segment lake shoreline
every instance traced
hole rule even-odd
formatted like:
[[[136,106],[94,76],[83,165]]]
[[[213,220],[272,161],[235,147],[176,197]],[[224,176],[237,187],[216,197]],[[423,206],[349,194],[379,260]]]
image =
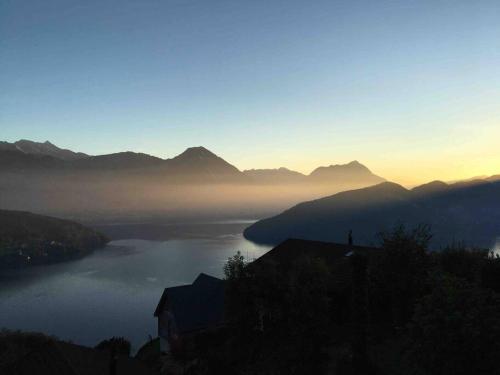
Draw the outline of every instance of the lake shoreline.
[[[104,339],[115,336],[124,336],[131,341],[134,351],[146,341],[149,335],[156,335],[157,326],[153,313],[164,288],[191,283],[202,272],[217,277],[223,277],[223,266],[229,257],[240,251],[248,259],[258,258],[270,249],[249,242],[231,225],[212,226],[213,235],[204,234],[204,238],[188,238],[159,241],[134,239],[111,241],[105,248],[96,250],[84,257],[65,262],[0,272],[0,327],[13,330],[41,332],[83,345],[92,347]]]

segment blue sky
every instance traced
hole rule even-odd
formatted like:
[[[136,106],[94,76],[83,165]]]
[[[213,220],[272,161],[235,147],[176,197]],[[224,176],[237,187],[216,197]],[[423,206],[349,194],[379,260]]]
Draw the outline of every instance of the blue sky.
[[[381,175],[407,184],[437,178],[458,178],[476,174],[500,173],[500,153],[495,148],[500,135],[500,5],[499,1],[249,1],[185,0],[141,1],[1,0],[0,11],[0,138],[11,142],[20,138],[49,140],[58,145],[93,154],[132,150],[169,158],[190,146],[204,145],[240,168],[285,166],[306,172],[319,165],[359,160]]]

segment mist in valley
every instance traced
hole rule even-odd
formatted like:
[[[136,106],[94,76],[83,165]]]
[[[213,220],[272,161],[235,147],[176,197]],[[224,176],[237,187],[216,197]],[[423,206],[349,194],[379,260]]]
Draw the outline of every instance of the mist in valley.
[[[45,173],[31,174],[5,173],[0,176],[0,206],[5,209],[20,210],[97,223],[103,222],[148,220],[153,221],[188,221],[235,218],[258,219],[276,214],[300,202],[311,200],[346,190],[368,186],[364,184],[334,184],[283,182],[262,183],[254,182],[210,183],[169,181],[169,177],[153,178],[139,174],[93,173],[87,172],[77,174]]]

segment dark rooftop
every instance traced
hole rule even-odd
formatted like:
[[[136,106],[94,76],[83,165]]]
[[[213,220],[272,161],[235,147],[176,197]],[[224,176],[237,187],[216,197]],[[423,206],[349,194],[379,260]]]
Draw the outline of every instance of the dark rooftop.
[[[288,239],[281,243],[259,258],[253,264],[257,264],[264,261],[272,261],[283,264],[287,264],[297,259],[301,256],[306,255],[315,258],[321,258],[328,264],[343,258],[351,253],[355,251],[359,253],[368,254],[381,251],[374,247],[369,247],[325,242],[296,239]]]
[[[315,258],[323,260],[329,269],[332,276],[330,282],[332,288],[342,289],[349,288],[352,279],[349,258],[354,252],[367,255],[380,253],[380,249],[375,247],[353,246],[346,244],[331,243],[298,239],[288,239],[275,247],[271,250],[250,264],[251,267],[259,267],[267,262],[276,264],[281,272],[284,272],[291,267],[296,260],[304,256]]]
[[[174,287],[166,288],[163,293],[153,316],[158,316],[167,303],[175,317],[179,333],[184,333],[218,326],[223,323],[224,313],[224,285],[223,281],[217,278],[201,273],[192,284]]]

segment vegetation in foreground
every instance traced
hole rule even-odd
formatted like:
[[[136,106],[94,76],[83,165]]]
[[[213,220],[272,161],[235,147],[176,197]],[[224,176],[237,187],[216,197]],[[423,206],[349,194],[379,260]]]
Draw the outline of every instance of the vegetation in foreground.
[[[393,231],[380,235],[381,252],[368,255],[354,254],[341,267],[306,257],[294,260],[293,265],[286,269],[270,262],[256,266],[246,262],[240,253],[229,259],[224,269],[227,283],[227,330],[199,336],[187,362],[194,361],[197,365],[190,368],[193,374],[406,374],[437,375],[500,374],[497,357],[500,350],[500,259],[487,251],[452,246],[439,253],[427,251],[431,236],[428,226],[419,226],[412,231],[399,224]]]
[[[86,347],[60,340],[54,337],[36,333],[2,330],[0,334],[0,374],[17,375],[33,374],[42,375],[145,375],[157,373],[140,360],[129,357],[130,344],[122,338],[113,338],[102,342],[95,348]]]

